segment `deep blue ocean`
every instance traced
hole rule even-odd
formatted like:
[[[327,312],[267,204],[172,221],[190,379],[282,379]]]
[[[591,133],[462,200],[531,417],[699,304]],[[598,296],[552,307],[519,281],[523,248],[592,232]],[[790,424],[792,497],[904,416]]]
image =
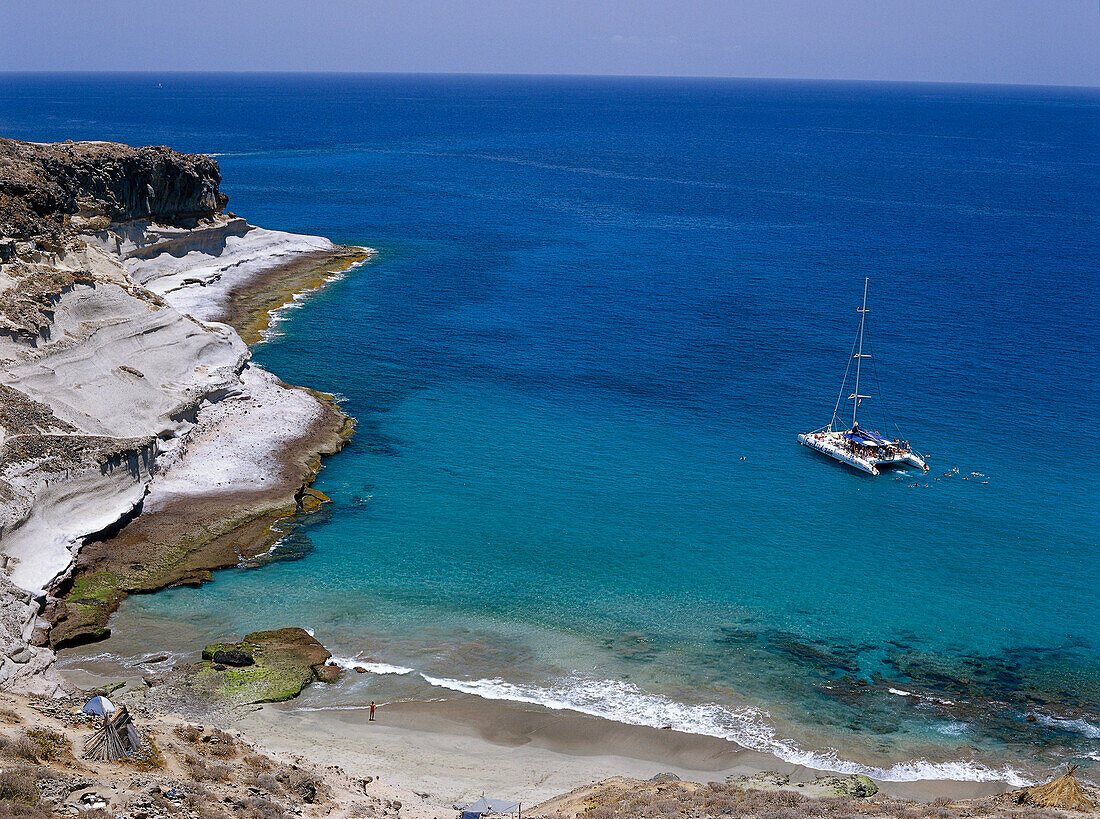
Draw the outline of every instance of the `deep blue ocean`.
[[[328,463],[316,484],[334,503],[288,536],[264,566],[220,572],[213,583],[129,600],[114,621],[115,632],[183,624],[203,638],[291,624],[307,625],[336,653],[375,670],[305,695],[314,706],[475,693],[726,737],[790,760],[893,778],[1037,778],[1074,759],[1100,780],[1100,483],[1093,449],[1100,420],[1096,367],[1100,335],[1100,90],[762,81],[366,76],[4,76],[0,85],[0,135],[29,140],[108,139],[217,154],[232,210],[256,224],[377,248],[377,258],[286,313],[254,358],[287,380],[334,392],[359,423],[351,445]],[[828,423],[854,339],[864,277],[870,277],[868,335],[881,401],[863,402],[864,423],[906,437],[930,459],[931,472],[866,477],[799,447],[795,435]]]

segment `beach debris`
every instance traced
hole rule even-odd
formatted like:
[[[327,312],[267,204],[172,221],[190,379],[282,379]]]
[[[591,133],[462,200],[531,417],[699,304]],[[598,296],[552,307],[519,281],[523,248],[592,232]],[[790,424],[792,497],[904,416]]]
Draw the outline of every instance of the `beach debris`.
[[[84,752],[85,758],[98,761],[109,762],[125,759],[141,747],[141,739],[125,706],[117,707],[107,701],[111,708],[107,710],[102,702],[96,705],[104,710],[101,727],[95,732],[85,745]],[[84,711],[88,713],[96,713],[96,711]],[[97,700],[105,700],[97,696]]]
[[[1083,811],[1093,811],[1096,806],[1083,787],[1079,784],[1074,775],[1079,768],[1078,764],[1069,764],[1065,773],[1045,784],[1021,790],[1016,797],[1017,804],[1028,804],[1041,807]]]
[[[461,813],[461,819],[480,819],[482,815],[521,814],[521,803],[483,796],[477,801],[464,806],[456,803],[452,807]]]

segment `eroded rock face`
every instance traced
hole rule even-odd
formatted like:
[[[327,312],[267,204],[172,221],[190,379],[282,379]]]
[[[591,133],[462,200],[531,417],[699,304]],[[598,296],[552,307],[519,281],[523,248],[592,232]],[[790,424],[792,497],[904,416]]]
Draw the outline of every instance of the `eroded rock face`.
[[[0,686],[51,694],[59,688],[37,595],[70,566],[74,551],[84,539],[122,524],[140,510],[157,455],[191,427],[189,419],[201,403],[241,388],[238,375],[248,359],[247,348],[228,327],[207,327],[171,307],[133,281],[118,257],[87,242],[85,235],[142,220],[177,226],[181,231],[213,220],[225,206],[217,163],[209,157],[183,154],[164,147],[135,148],[113,143],[63,143],[43,145],[0,139],[0,566]]]
[[[233,326],[221,322],[227,305],[254,279],[305,258],[318,267],[338,259],[363,259],[363,249],[337,248],[327,239],[259,229],[224,211],[218,165],[211,157],[183,154],[164,147],[134,147],[104,142],[37,144],[0,139],[0,612],[13,612],[0,618],[0,688],[48,693],[60,680],[49,668],[51,649],[107,637],[106,618],[126,593],[208,578],[209,571],[257,554],[277,538],[271,524],[306,508],[301,491],[318,471],[318,454],[337,451],[350,433],[350,420],[316,393],[284,384],[248,362],[250,352]]]
[[[19,241],[34,241],[47,249],[60,242],[68,230],[93,231],[117,222],[146,218],[173,224],[183,224],[220,213],[228,199],[219,191],[220,173],[216,160],[206,156],[180,153],[164,146],[133,147],[109,142],[68,142],[43,145],[2,139],[0,143],[0,235]]]

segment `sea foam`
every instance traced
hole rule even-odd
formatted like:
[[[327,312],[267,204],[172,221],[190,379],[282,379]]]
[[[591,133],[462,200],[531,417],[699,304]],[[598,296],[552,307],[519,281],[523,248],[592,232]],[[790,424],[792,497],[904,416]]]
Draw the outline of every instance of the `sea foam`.
[[[862,774],[884,781],[910,781],[935,779],[982,782],[1005,782],[1014,786],[1029,786],[1033,781],[1012,767],[992,768],[975,760],[935,762],[919,759],[899,763],[887,768],[870,766],[841,758],[835,750],[807,750],[793,740],[778,736],[767,711],[753,707],[731,708],[715,704],[693,705],[678,702],[665,696],[646,693],[631,683],[574,676],[562,679],[546,686],[516,684],[499,679],[460,680],[430,676],[422,673],[421,677],[432,685],[489,699],[534,704],[556,710],[569,710],[626,724],[659,728],[671,728],[683,732],[726,739],[748,749],[770,754],[790,763],[821,770],[847,774]]]

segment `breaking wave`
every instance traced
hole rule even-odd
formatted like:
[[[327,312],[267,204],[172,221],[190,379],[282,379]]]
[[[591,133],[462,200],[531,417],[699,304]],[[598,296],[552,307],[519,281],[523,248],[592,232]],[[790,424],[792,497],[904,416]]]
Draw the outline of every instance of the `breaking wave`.
[[[1081,718],[1071,719],[1058,717],[1036,711],[1032,713],[1038,722],[1048,727],[1060,730],[1077,733],[1089,739],[1100,739],[1100,726]]]
[[[460,680],[430,676],[422,673],[421,677],[431,685],[489,699],[533,704],[556,710],[569,710],[626,724],[659,728],[667,727],[683,732],[726,739],[751,750],[770,754],[790,763],[843,774],[862,774],[884,781],[910,781],[935,779],[983,782],[1005,782],[1014,786],[1029,786],[1033,781],[1009,766],[995,769],[974,760],[936,762],[920,759],[899,763],[887,768],[874,767],[843,759],[833,750],[815,751],[802,748],[795,741],[778,736],[767,712],[753,707],[733,708],[717,705],[688,705],[664,696],[646,693],[630,683],[573,676],[545,686],[515,684],[499,679]]]
[[[370,662],[354,657],[334,656],[330,657],[330,662],[348,670],[354,670],[361,668],[370,673],[378,675],[406,675],[415,671],[411,668],[379,662]]]
[[[372,261],[377,252],[374,248],[364,247],[360,248],[370,254],[366,258],[352,264],[345,269],[334,272],[325,278],[321,283],[314,287],[294,294],[288,301],[269,312],[267,324],[260,332],[261,343],[266,343],[278,338],[282,335],[282,330],[278,327],[287,320],[290,313],[303,307],[306,301],[312,296],[336,282],[343,280],[352,273]]]

